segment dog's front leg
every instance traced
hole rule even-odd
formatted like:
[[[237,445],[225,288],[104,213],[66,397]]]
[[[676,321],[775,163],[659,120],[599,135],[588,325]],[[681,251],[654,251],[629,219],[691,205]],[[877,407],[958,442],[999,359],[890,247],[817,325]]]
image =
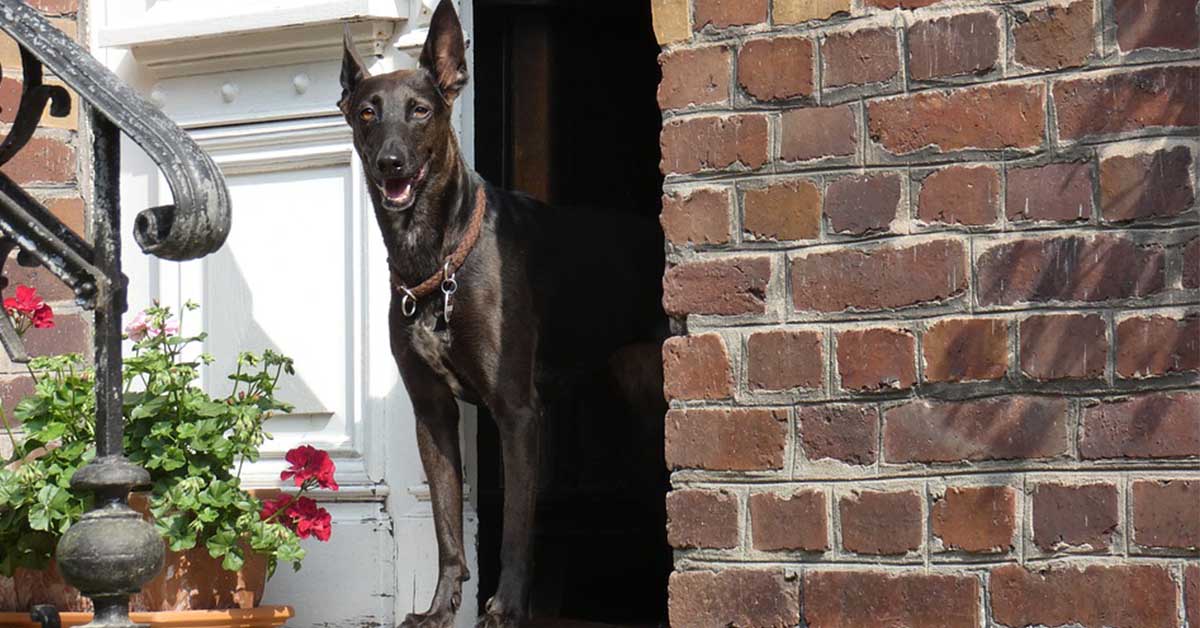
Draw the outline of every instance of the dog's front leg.
[[[402,374],[411,397],[416,417],[416,435],[420,455],[430,487],[439,558],[439,569],[437,585],[429,610],[425,613],[412,613],[400,625],[404,628],[449,628],[453,626],[455,614],[461,603],[462,582],[470,577],[464,554],[463,525],[462,476],[458,428],[458,407],[448,386],[433,374],[418,357],[399,358]]]
[[[524,620],[528,601],[532,564],[531,555],[539,462],[540,410],[535,401],[515,405],[503,404],[493,410],[500,434],[505,484],[504,497],[500,580],[496,594],[488,601],[485,614],[476,625],[485,628],[515,628]]]

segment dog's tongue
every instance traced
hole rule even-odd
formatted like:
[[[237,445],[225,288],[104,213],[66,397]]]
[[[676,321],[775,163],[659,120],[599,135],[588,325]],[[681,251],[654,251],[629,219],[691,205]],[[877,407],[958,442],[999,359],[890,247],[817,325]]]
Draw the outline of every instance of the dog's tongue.
[[[385,192],[389,200],[396,202],[406,201],[412,192],[413,178],[392,178],[385,181]]]

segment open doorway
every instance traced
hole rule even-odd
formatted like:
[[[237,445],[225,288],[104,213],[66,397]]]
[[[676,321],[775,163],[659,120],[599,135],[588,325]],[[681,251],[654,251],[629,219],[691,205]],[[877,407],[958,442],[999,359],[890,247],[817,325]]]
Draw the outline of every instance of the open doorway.
[[[475,0],[476,168],[490,181],[558,205],[581,205],[657,216],[662,206],[658,139],[662,121],[655,96],[660,77],[649,3],[641,0]],[[626,626],[666,625],[667,582],[673,559],[666,540],[664,498],[669,479],[663,461],[662,419],[632,409],[615,393],[614,382],[601,373],[576,379],[562,398],[547,399],[535,546],[535,572],[531,608],[540,625],[571,625],[566,620]],[[494,592],[498,580],[502,493],[502,470],[498,435],[490,418],[483,417],[478,430],[480,545],[480,605]]]

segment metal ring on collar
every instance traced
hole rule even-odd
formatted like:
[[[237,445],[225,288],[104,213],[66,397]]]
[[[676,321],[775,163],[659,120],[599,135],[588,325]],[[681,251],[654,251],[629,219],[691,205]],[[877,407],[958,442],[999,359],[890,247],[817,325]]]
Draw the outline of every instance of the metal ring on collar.
[[[444,265],[443,270],[443,276],[444,278],[441,284],[442,291],[446,294],[453,294],[457,289],[458,285],[455,278],[455,274],[450,273],[450,260],[447,260]]]
[[[404,293],[401,304],[402,312],[405,317],[412,317],[415,315],[417,307],[417,297],[405,286],[401,285],[400,288]]]

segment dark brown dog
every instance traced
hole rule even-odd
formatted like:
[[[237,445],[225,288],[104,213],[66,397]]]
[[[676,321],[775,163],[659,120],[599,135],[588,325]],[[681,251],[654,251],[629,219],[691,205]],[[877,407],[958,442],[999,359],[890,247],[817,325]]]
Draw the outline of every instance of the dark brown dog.
[[[500,581],[479,626],[517,626],[525,616],[528,601],[539,448],[540,388],[557,371],[587,372],[627,344],[658,340],[666,326],[661,306],[662,235],[655,222],[620,212],[597,213],[548,207],[529,197],[493,188],[463,162],[451,124],[452,105],[468,79],[461,25],[449,0],[442,0],[435,12],[419,69],[370,77],[347,39],[342,74],[343,94],[339,106],[352,128],[392,267],[394,291],[389,316],[392,350],[415,409],[419,450],[430,483],[439,555],[439,579],[429,612],[409,615],[401,626],[450,627],[461,601],[461,582],[470,577],[464,560],[461,465],[456,398],[487,406],[497,423],[501,439],[505,486]],[[438,284],[449,271],[458,283],[449,317],[441,289],[424,296],[405,293],[430,278]],[[480,189],[485,203],[478,237],[459,269],[453,259],[467,240]]]

